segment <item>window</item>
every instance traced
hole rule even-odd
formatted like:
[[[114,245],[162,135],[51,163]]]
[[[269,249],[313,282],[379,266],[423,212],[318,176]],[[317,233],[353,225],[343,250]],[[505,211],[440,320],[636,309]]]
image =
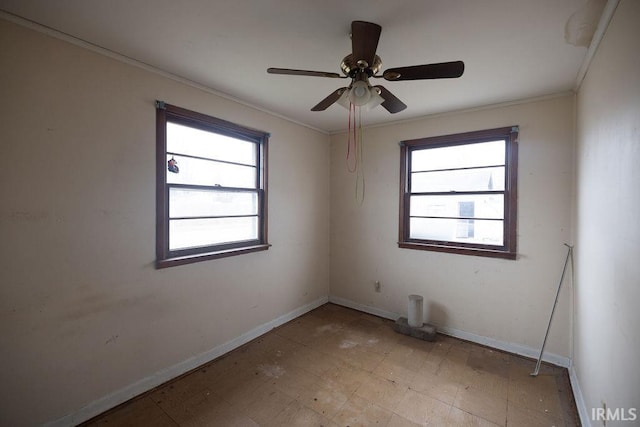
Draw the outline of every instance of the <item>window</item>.
[[[401,148],[399,247],[406,248],[515,259],[516,255],[517,163],[517,149],[518,127],[508,127],[460,134],[402,141]]]
[[[268,134],[158,101],[157,105],[157,178],[156,267],[160,268],[268,249],[267,236],[267,156]]]

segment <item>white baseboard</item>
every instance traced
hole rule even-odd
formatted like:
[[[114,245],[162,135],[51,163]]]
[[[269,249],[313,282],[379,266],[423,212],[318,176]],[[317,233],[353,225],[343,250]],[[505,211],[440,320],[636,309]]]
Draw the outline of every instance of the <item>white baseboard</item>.
[[[573,392],[574,398],[582,427],[591,427],[591,418],[588,410],[587,409],[577,376],[573,363],[569,368],[569,376],[571,385]]]
[[[473,342],[490,347],[537,360],[540,354],[539,349],[520,344],[495,339],[443,326],[437,326],[438,331],[451,336]],[[560,367],[568,368],[572,362],[570,358],[552,353],[544,352],[542,360]]]
[[[358,303],[339,297],[333,296],[329,296],[329,302],[346,307],[377,316],[395,321],[401,316],[395,313],[389,312],[376,307],[366,305]]]
[[[538,349],[516,343],[507,342],[440,325],[435,325],[438,331],[444,334],[508,352],[536,359],[539,357],[540,350]],[[361,304],[339,297],[333,296],[329,296],[329,302],[333,303],[392,320],[398,319],[401,315],[396,313],[389,312],[376,307]],[[571,359],[567,357],[545,352],[543,356],[543,361],[565,368],[569,368]]]
[[[77,411],[45,424],[45,426],[54,427],[73,426],[90,419],[110,409],[185,373],[190,371],[262,335],[267,332],[312,310],[328,302],[328,297],[325,296],[259,326],[227,342],[177,364],[164,369],[148,377],[138,381],[90,403]]]

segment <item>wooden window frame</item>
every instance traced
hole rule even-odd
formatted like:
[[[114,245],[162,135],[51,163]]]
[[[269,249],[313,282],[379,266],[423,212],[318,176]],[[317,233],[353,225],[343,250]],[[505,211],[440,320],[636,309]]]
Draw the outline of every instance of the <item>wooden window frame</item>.
[[[400,182],[399,237],[398,246],[401,248],[500,258],[515,260],[517,256],[517,174],[518,152],[518,134],[519,130],[517,126],[499,128],[403,141],[400,144]],[[431,240],[410,238],[409,224],[411,177],[411,154],[417,150],[470,144],[493,141],[505,140],[505,177],[504,202],[503,245],[499,246],[435,240]]]
[[[270,247],[268,243],[267,198],[267,174],[269,133],[252,129],[210,116],[165,103],[157,100],[156,105],[156,260],[155,264],[157,269],[266,250]],[[176,123],[194,128],[227,136],[256,144],[256,189],[248,190],[226,187],[205,187],[229,191],[245,191],[256,193],[258,197],[258,239],[175,250],[169,250],[169,188],[174,187],[178,188],[185,185],[167,183],[167,122]]]

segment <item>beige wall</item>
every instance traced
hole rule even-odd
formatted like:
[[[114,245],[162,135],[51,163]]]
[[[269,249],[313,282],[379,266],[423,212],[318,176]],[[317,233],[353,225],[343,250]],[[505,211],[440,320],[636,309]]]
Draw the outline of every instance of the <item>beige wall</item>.
[[[640,28],[640,1],[622,0],[619,5],[586,75],[577,97],[577,185],[575,321],[574,368],[584,400],[584,407],[590,417],[592,408],[600,408],[604,401],[610,410],[635,408],[640,419],[640,288]],[[633,422],[607,422],[607,426],[638,424]],[[601,420],[592,425],[603,425]]]
[[[195,88],[19,26],[0,20],[0,186],[1,190],[0,221],[2,276],[0,284],[0,425],[33,425],[58,419],[108,395],[230,341],[259,326],[327,296],[329,275],[329,145],[327,136]],[[156,99],[270,132],[269,223],[270,251],[155,271],[155,107]]]
[[[563,243],[576,239],[576,290],[565,280],[547,351],[574,359],[573,372],[585,407],[639,407],[640,397],[638,315],[640,229],[638,225],[640,168],[640,60],[637,46],[640,3],[623,0],[578,93],[577,125],[575,221],[572,225],[574,110],[573,96],[449,114],[364,130],[366,195],[362,206],[354,198],[355,177],[345,171],[346,135],[327,136],[198,89],[50,37],[0,20],[0,194],[1,272],[0,289],[0,425],[35,425],[81,411],[83,407],[162,373],[327,296],[383,312],[406,315],[408,293],[424,294],[430,321],[453,330],[529,348],[540,347],[566,252]],[[162,270],[154,270],[155,113],[153,102],[157,99],[270,132],[269,251]],[[399,140],[508,126],[520,125],[518,259],[514,261],[401,249],[397,248]],[[572,295],[575,300],[575,335],[571,340]],[[374,293],[375,280],[382,281],[382,293]]]
[[[407,314],[407,295],[416,293],[424,296],[430,322],[450,329],[528,348],[539,348],[546,328],[566,252],[563,242],[569,242],[572,192],[573,96],[569,95],[552,99],[447,115],[387,126],[365,129],[363,135],[366,191],[362,206],[354,198],[355,177],[347,172],[345,162],[347,135],[332,136],[331,167],[331,296],[390,313]],[[520,125],[518,193],[518,257],[516,261],[397,248],[398,226],[400,140],[501,127]],[[567,358],[570,353],[570,283],[563,290],[547,347],[548,352]],[[382,293],[373,292],[376,279],[382,283]]]

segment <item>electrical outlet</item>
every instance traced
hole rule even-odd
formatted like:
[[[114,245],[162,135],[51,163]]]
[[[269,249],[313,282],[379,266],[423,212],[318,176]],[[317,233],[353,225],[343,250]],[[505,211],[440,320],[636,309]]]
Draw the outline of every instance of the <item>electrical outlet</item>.
[[[381,291],[381,285],[380,281],[375,281],[374,284],[374,288],[375,292],[380,293]]]

